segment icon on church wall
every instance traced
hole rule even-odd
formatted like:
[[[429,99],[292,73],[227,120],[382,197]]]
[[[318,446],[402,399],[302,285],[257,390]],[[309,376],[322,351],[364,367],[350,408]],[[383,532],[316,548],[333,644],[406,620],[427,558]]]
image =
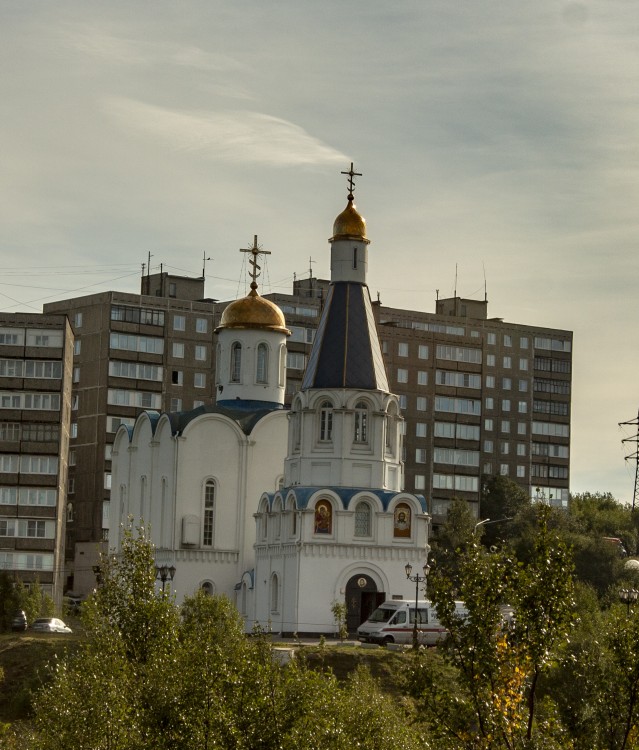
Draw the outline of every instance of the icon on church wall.
[[[396,507],[394,513],[394,537],[410,537],[411,533],[411,511],[409,506],[405,503],[399,503]]]
[[[327,500],[320,500],[315,507],[315,517],[314,532],[317,534],[332,534],[332,505]]]

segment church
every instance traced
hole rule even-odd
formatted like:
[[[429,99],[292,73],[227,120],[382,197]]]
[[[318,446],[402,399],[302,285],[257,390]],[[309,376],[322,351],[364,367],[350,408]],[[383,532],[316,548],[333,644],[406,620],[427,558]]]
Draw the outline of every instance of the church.
[[[365,221],[354,205],[354,171],[351,165],[346,209],[336,218],[330,240],[331,282],[301,387],[289,410],[284,407],[287,324],[280,309],[257,293],[257,237],[251,250],[253,273],[250,293],[227,306],[217,329],[216,405],[175,414],[142,413],[133,427],[120,427],[114,442],[111,513],[111,542],[117,554],[122,525],[132,518],[134,524],[147,523],[156,549],[156,564],[176,567],[172,589],[179,601],[199,588],[231,597],[245,620],[247,633],[256,625],[282,634],[334,633],[335,624],[331,608],[335,602],[346,603],[348,628],[352,632],[383,599],[412,597],[415,592],[403,569],[407,562],[420,568],[427,559],[429,518],[424,497],[402,491],[402,419],[397,396],[390,393],[367,286],[368,246]]]

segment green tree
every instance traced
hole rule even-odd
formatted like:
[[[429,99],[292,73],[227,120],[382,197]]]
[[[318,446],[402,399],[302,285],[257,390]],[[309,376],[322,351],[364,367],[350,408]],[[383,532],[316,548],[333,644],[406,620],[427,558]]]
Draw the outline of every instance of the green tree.
[[[480,749],[528,747],[542,738],[548,748],[559,742],[555,726],[545,718],[536,721],[538,680],[558,656],[570,629],[574,610],[572,568],[568,549],[548,531],[549,508],[537,506],[537,535],[529,562],[524,566],[505,550],[489,553],[477,542],[458,552],[458,577],[453,581],[439,565],[429,581],[429,591],[442,623],[451,633],[440,653],[447,669],[427,658],[418,663],[411,677],[411,692],[419,700],[429,732],[452,748]],[[465,619],[456,613],[454,602],[456,596],[464,601],[468,611]],[[504,604],[513,604],[515,615],[511,622],[504,619]]]

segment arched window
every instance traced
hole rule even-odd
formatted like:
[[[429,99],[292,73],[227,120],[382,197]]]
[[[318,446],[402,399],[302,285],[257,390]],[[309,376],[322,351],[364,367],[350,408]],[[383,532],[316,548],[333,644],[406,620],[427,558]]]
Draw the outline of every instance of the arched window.
[[[372,516],[371,507],[367,501],[360,501],[355,508],[355,520],[354,535],[358,537],[371,537],[371,525]]]
[[[202,523],[203,532],[202,545],[205,547],[212,547],[214,544],[214,521],[216,488],[214,480],[209,479],[205,483],[204,491],[203,525]]]
[[[277,573],[273,573],[271,580],[270,600],[271,606],[271,612],[277,612],[279,609],[279,582]]]
[[[241,370],[242,348],[241,344],[238,342],[233,342],[231,349],[231,358],[230,381],[238,384],[241,380]]]
[[[201,584],[201,589],[206,595],[213,596],[215,592],[215,588],[214,584],[210,581],[206,581]]]
[[[357,443],[368,443],[368,408],[366,402],[361,401],[356,404],[355,409],[354,441]]]
[[[257,348],[256,361],[256,382],[259,383],[264,384],[268,383],[268,346],[264,343],[260,343]]]
[[[332,440],[333,420],[333,404],[329,401],[323,401],[320,407],[320,441],[328,442]]]
[[[401,538],[407,538],[411,536],[411,515],[412,517],[410,506],[406,503],[398,503],[394,512],[394,537]]]
[[[241,598],[240,611],[242,615],[246,615],[247,611],[247,586],[245,582],[242,582],[241,593]]]
[[[280,346],[279,359],[279,386],[284,388],[286,380],[286,345]]]
[[[144,525],[146,509],[147,478],[148,477],[142,475],[140,485],[140,523]]]

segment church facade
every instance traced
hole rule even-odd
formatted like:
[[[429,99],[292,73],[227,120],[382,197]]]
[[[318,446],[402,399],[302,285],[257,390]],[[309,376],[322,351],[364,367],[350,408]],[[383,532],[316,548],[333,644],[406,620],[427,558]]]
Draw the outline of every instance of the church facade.
[[[159,563],[176,566],[173,587],[179,599],[199,588],[233,597],[249,631],[256,625],[280,633],[334,633],[333,603],[346,603],[348,630],[354,630],[383,599],[411,597],[415,593],[403,570],[407,562],[420,567],[427,558],[429,520],[424,497],[403,491],[402,420],[397,396],[390,394],[366,282],[369,243],[365,222],[354,206],[352,164],[347,207],[335,220],[331,240],[331,282],[300,392],[295,395],[289,413],[283,409],[287,330],[282,312],[258,295],[255,272],[250,295],[227,306],[217,331],[217,405],[179,414],[145,413],[132,428],[120,428],[114,445],[111,526],[117,552],[120,525],[130,517],[149,521]],[[252,268],[260,251],[254,242]]]

